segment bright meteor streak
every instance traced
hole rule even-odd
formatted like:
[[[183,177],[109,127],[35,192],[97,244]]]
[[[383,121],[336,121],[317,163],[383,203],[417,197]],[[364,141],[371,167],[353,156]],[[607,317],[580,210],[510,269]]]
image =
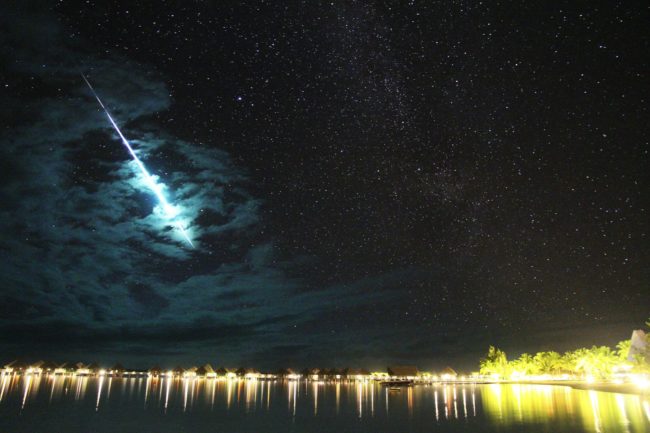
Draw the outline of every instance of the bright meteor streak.
[[[166,199],[160,187],[133,150],[129,142],[125,137],[94,89],[84,74],[80,74],[88,86],[108,118],[113,127],[119,136],[135,162],[149,187],[158,199],[165,214],[172,221],[176,215],[176,210]],[[174,220],[174,225],[181,233],[190,246],[195,247],[181,223]]]

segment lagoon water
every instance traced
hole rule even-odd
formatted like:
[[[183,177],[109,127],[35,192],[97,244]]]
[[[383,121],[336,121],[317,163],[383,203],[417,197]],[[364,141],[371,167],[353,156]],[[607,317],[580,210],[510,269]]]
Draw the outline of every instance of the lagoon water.
[[[0,432],[97,433],[109,432],[134,433],[218,433],[302,432],[306,433],[383,432],[523,432],[618,432],[635,433],[650,432],[650,399],[639,396],[577,390],[561,386],[525,385],[441,385],[419,386],[393,391],[374,383],[333,383],[196,379],[35,377],[3,377],[0,381]]]

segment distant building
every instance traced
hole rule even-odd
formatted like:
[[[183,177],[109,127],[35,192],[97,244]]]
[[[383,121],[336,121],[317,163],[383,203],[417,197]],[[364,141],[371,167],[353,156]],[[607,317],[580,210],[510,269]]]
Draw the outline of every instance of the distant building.
[[[182,377],[185,378],[194,378],[197,376],[197,372],[198,368],[194,366],[191,367],[187,369],[182,373]]]
[[[306,378],[307,379],[313,380],[317,380],[322,379],[323,375],[321,369],[315,368],[311,368],[307,369],[302,370],[302,376]]]
[[[325,368],[320,370],[319,378],[322,379],[337,379],[341,378],[342,373],[341,370],[334,368]]]
[[[228,378],[229,379],[233,379],[237,377],[237,369],[220,367],[216,370],[217,376],[222,377]]]
[[[196,372],[198,376],[204,377],[207,378],[214,378],[218,375],[217,374],[211,365],[211,364],[208,363],[198,368],[197,372]]]
[[[242,377],[246,379],[255,379],[260,378],[261,374],[259,371],[251,368],[241,368],[237,370],[237,376]]]
[[[412,379],[416,378],[419,373],[417,366],[391,366],[387,368],[389,376],[397,378]]]
[[[649,350],[648,349],[648,335],[642,330],[633,330],[631,338],[631,344],[630,349],[628,353],[628,361],[633,361],[635,356],[640,356],[644,357],[648,359]]]
[[[39,375],[43,373],[44,371],[43,366],[46,362],[41,360],[29,365],[27,369],[25,371],[26,374],[35,375]]]
[[[445,381],[450,380],[455,380],[457,376],[457,372],[450,367],[446,367],[440,374],[440,378]]]
[[[108,372],[109,375],[112,376],[118,377],[122,375],[125,371],[125,367],[121,364],[117,363],[111,367]]]
[[[75,364],[75,372],[74,370],[75,375],[80,376],[88,376],[93,374],[93,369],[92,371],[93,365],[91,364],[87,365],[81,362]]]
[[[10,362],[3,366],[2,370],[2,374],[5,375],[15,374],[16,373],[20,373],[27,368],[26,364],[20,361],[16,360],[13,360],[15,361]]]
[[[279,370],[278,370],[276,374],[276,376],[283,379],[294,380],[300,379],[301,375],[297,372],[294,370],[290,368],[283,368]]]
[[[350,368],[352,369],[347,369],[346,374],[346,378],[349,380],[356,380],[361,381],[366,380],[369,378],[370,374],[367,370],[363,369],[358,369]]]
[[[58,365],[53,362],[49,361],[40,361],[36,363],[38,367],[39,368],[40,368],[42,373],[49,373],[47,374],[54,372],[57,366]]]
[[[73,363],[69,362],[66,362],[61,364],[55,368],[54,373],[56,375],[64,375],[73,373],[77,368]]]

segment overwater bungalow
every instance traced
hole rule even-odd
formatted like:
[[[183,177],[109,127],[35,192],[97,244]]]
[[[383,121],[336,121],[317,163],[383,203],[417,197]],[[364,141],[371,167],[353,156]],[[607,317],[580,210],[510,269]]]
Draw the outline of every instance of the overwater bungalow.
[[[357,369],[353,368],[351,369],[347,369],[345,376],[346,379],[350,380],[361,381],[365,381],[369,379],[370,378],[370,374],[367,370],[363,369]]]
[[[116,377],[122,376],[125,370],[124,366],[119,363],[117,363],[111,367],[107,372],[109,376]]]
[[[196,372],[197,376],[208,378],[215,378],[217,377],[217,373],[209,363],[206,364],[198,368]]]
[[[171,370],[173,373],[174,377],[180,377],[184,375],[185,369],[184,368],[180,366],[177,366]]]
[[[345,368],[338,368],[340,369],[335,369],[333,372],[333,378],[337,380],[343,380],[348,378],[348,375],[350,371],[354,370],[355,369]]]
[[[326,380],[335,379],[338,372],[336,369],[330,368],[320,368],[322,369],[317,369],[319,370],[318,377],[319,378],[315,380]]]
[[[43,373],[44,371],[43,366],[46,362],[42,360],[39,360],[39,361],[29,364],[25,370],[25,374],[32,375],[39,375]]]
[[[122,374],[123,377],[140,377],[147,376],[147,371],[143,370],[126,369]]]
[[[198,367],[192,366],[184,371],[182,375],[184,379],[185,378],[193,378],[197,377],[197,375]]]
[[[2,369],[2,375],[20,374],[28,366],[22,362],[17,360],[14,360],[10,362],[5,364]]]
[[[47,374],[52,374],[58,365],[51,361],[40,361],[40,368],[42,373]]]
[[[219,367],[216,371],[217,377],[221,377],[229,379],[233,379],[237,377],[237,369],[221,367]]]
[[[88,376],[93,374],[91,369],[92,365],[90,364],[87,365],[81,362],[79,362],[74,365],[74,374],[77,376]]]
[[[450,367],[446,367],[445,369],[441,371],[439,377],[440,375],[441,380],[446,381],[452,381],[456,380],[457,376],[457,372]]]
[[[413,380],[417,378],[419,372],[416,366],[410,366],[391,366],[387,368],[387,372],[391,379],[396,380]]]
[[[257,370],[250,368],[241,368],[237,370],[237,375],[245,379],[251,380],[258,379],[261,377],[261,373]]]
[[[284,368],[277,371],[276,376],[281,379],[294,380],[299,380],[301,376],[301,374],[294,370],[290,368]]]
[[[231,368],[226,368],[222,369],[224,370],[223,376],[227,378],[228,379],[234,379],[238,377],[237,370],[239,369]]]
[[[57,375],[66,375],[74,373],[77,368],[73,363],[69,362],[65,362],[63,363],[58,365],[54,370],[54,374]]]
[[[312,369],[307,369],[303,370],[302,375],[306,378],[310,380],[314,380],[315,381],[320,380],[324,377],[323,376],[321,369],[315,368],[310,368]]]
[[[162,375],[163,373],[163,371],[161,367],[157,365],[155,365],[148,370],[148,376],[153,377],[158,377]]]

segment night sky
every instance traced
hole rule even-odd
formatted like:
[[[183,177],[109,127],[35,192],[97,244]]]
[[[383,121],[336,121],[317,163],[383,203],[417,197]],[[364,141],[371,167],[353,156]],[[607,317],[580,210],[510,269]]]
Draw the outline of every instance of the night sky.
[[[20,1],[0,9],[0,352],[4,360],[17,357],[126,363],[135,366],[207,363],[261,368],[323,366],[378,368],[397,363],[416,364],[423,369],[451,366],[470,372],[491,343],[516,356],[522,352],[617,343],[650,318],[649,170],[650,10],[647,2],[442,1],[363,2],[171,2]],[[197,246],[191,249],[166,217],[80,75],[86,74],[149,170],[158,177]]]

